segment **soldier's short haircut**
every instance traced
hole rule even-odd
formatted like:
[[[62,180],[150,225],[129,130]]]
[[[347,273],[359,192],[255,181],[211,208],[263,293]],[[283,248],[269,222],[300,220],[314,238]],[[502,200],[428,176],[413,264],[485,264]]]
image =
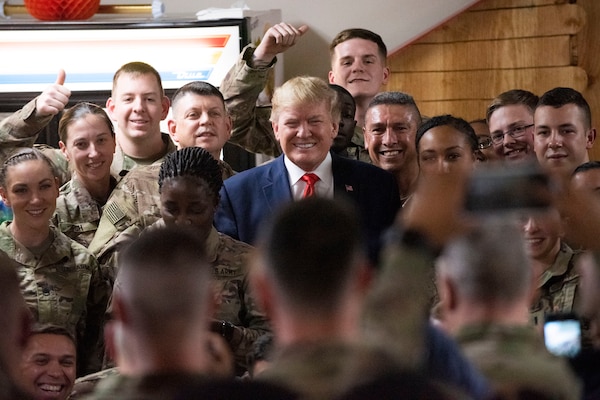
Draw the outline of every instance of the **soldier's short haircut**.
[[[357,213],[354,206],[340,198],[336,200],[312,197],[288,204],[277,212],[271,222],[264,227],[259,243],[264,259],[264,268],[279,289],[278,293],[285,297],[285,304],[299,310],[308,310],[316,315],[333,312],[339,304],[340,296],[347,286],[348,282],[356,271],[356,267],[363,254],[362,241]]]
[[[39,150],[35,148],[17,148],[4,162],[0,171],[0,186],[6,188],[6,180],[9,168],[27,161],[36,160],[41,160],[46,163],[54,177],[58,176],[55,166],[50,159]]]
[[[180,99],[187,94],[190,93],[201,96],[214,96],[220,99],[223,105],[224,110],[225,108],[225,101],[223,96],[219,89],[207,82],[199,81],[194,81],[186,84],[180,87],[173,95],[171,101],[171,106],[175,109]]]
[[[223,184],[222,171],[218,163],[210,153],[204,149],[199,147],[187,147],[167,155],[161,165],[158,181],[159,185],[159,192],[161,191],[165,180],[181,177],[194,177],[204,182],[208,191],[210,196],[214,198],[215,206],[219,201],[219,192]]]
[[[479,227],[449,243],[444,250],[438,263],[438,271],[452,280],[461,296],[473,302],[488,304],[499,302],[511,303],[520,299],[529,292],[532,269],[526,253],[524,240],[521,233],[516,224],[490,223]]]
[[[340,107],[343,100],[342,96],[344,95],[348,97],[351,101],[354,108],[355,109],[356,108],[356,104],[354,99],[352,95],[347,89],[342,86],[335,84],[331,83],[327,85],[332,89],[335,90],[338,94],[338,102],[340,103]]]
[[[385,66],[387,58],[387,48],[383,40],[380,35],[367,29],[357,28],[351,28],[339,32],[334,38],[330,44],[330,55],[333,60],[334,50],[339,44],[352,39],[362,39],[370,41],[377,44],[379,54]]]
[[[432,117],[427,120],[418,128],[415,141],[417,152],[419,151],[419,145],[422,138],[425,133],[433,128],[440,126],[449,126],[464,134],[473,152],[477,152],[479,149],[477,136],[473,128],[466,120],[450,115],[441,115]]]
[[[208,318],[207,312],[209,308],[211,272],[206,255],[204,242],[192,229],[175,226],[147,231],[126,246],[118,260],[119,269],[118,276],[119,285],[115,287],[115,292],[129,307],[130,316],[139,333],[152,336],[157,336],[183,321],[193,322],[201,318]]]
[[[37,334],[46,334],[59,335],[67,337],[73,344],[76,348],[77,342],[75,336],[66,328],[62,326],[51,324],[35,323],[32,327],[30,332],[30,336]]]
[[[514,89],[502,93],[492,100],[486,111],[486,119],[489,123],[491,115],[497,110],[505,106],[514,105],[525,105],[533,116],[533,114],[538,102],[538,96],[526,90],[518,89]]]
[[[337,92],[333,89],[323,80],[319,78],[307,76],[299,76],[289,80],[275,90],[272,100],[272,110],[270,118],[271,121],[277,121],[283,108],[309,104],[320,104],[324,102],[330,111],[332,119],[336,123],[340,121],[341,109],[338,99]]]
[[[569,104],[573,104],[579,108],[583,112],[585,128],[589,129],[591,126],[591,111],[588,103],[580,92],[572,88],[564,87],[557,87],[544,93],[539,99],[536,107],[545,106],[549,106],[555,108],[559,108]]]
[[[589,161],[577,166],[572,175],[573,176],[574,176],[578,173],[579,173],[591,170],[600,169],[600,161]]]
[[[60,119],[59,123],[58,132],[60,140],[66,145],[68,137],[68,128],[71,124],[88,115],[94,115],[103,120],[110,132],[112,137],[115,137],[115,133],[113,124],[110,118],[103,109],[103,108],[95,104],[84,102],[80,102],[65,111]]]
[[[417,124],[420,125],[421,123],[421,114],[417,105],[413,97],[409,94],[403,92],[395,91],[390,91],[386,92],[382,92],[375,95],[368,105],[367,110],[380,105],[393,105],[408,106],[413,108],[416,114],[417,118]]]
[[[119,77],[124,74],[136,76],[146,75],[150,75],[154,76],[156,80],[159,87],[160,94],[164,95],[164,91],[161,77],[159,73],[155,68],[148,64],[143,62],[137,61],[133,61],[135,62],[130,62],[123,65],[116,71],[113,77],[112,95],[114,95],[117,87],[117,82]]]

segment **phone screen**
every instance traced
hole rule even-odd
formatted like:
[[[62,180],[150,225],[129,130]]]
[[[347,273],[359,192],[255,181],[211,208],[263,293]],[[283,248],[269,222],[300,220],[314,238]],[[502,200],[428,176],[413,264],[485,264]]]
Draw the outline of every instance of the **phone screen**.
[[[581,328],[580,321],[576,319],[558,319],[547,321],[544,325],[544,338],[546,347],[549,352],[555,355],[565,357],[574,357],[581,351]]]

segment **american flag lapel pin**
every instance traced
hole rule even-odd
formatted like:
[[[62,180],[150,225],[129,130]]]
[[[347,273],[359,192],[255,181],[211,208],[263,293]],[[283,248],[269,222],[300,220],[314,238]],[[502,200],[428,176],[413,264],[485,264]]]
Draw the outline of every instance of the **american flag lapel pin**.
[[[346,191],[349,192],[353,192],[353,187],[350,185],[346,184],[345,187]]]

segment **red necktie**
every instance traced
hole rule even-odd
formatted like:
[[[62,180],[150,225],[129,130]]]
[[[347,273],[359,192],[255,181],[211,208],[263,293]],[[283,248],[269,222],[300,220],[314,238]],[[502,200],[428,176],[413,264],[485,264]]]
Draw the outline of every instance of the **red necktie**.
[[[315,195],[315,183],[320,179],[316,174],[312,173],[305,173],[300,179],[305,182],[306,182],[306,186],[303,193],[302,198],[310,197],[314,195]]]

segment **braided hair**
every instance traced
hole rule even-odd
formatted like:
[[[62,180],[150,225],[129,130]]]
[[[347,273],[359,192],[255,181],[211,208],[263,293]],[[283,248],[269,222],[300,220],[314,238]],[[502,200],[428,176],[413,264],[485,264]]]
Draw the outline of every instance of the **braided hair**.
[[[14,166],[26,161],[35,160],[42,160],[47,164],[54,178],[58,176],[55,166],[49,158],[39,150],[35,148],[18,148],[5,160],[0,171],[0,186],[6,188],[6,183],[7,171],[9,167]]]
[[[166,156],[160,168],[158,183],[159,183],[159,191],[162,191],[163,184],[165,180],[180,177],[192,177],[200,179],[204,183],[210,194],[215,200],[216,205],[219,200],[219,192],[223,184],[222,171],[219,164],[208,151],[199,147],[187,147],[172,153]]]

